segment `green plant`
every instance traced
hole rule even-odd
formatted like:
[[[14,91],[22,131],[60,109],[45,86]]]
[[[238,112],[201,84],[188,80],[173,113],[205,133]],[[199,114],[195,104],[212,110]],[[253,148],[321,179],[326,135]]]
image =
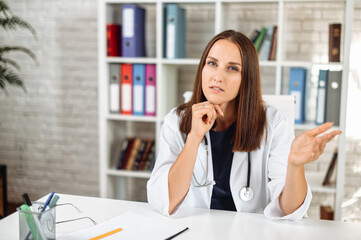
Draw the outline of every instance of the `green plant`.
[[[0,45],[0,88],[7,96],[8,94],[6,88],[9,84],[20,87],[26,92],[26,89],[23,83],[23,80],[19,73],[21,69],[20,65],[15,61],[11,59],[6,57],[10,52],[17,51],[23,52],[29,56],[34,60],[35,64],[38,64],[35,54],[30,50],[24,47],[18,46],[4,46]],[[30,24],[18,17],[14,15],[4,0],[0,0],[0,28],[3,28],[5,30],[16,30],[20,28],[29,30],[32,34],[36,40],[36,32],[34,28]]]

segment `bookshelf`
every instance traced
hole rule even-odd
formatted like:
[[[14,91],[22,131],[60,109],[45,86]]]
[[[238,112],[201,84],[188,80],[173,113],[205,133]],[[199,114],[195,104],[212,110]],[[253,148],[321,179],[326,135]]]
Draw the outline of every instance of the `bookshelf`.
[[[194,75],[202,50],[213,35],[230,28],[237,30],[249,35],[253,29],[273,24],[278,26],[278,35],[276,55],[276,61],[260,61],[262,79],[266,79],[265,93],[278,95],[284,93],[284,85],[288,83],[287,70],[291,67],[304,67],[309,69],[328,68],[342,69],[342,84],[340,118],[340,124],[337,128],[345,132],[349,62],[354,0],[326,0],[310,1],[306,0],[174,0],[98,0],[98,80],[99,90],[98,94],[99,110],[99,168],[100,196],[114,198],[114,189],[118,180],[131,178],[146,179],[150,178],[150,172],[116,170],[111,167],[111,146],[113,141],[127,136],[151,137],[156,140],[156,149],[158,149],[158,139],[163,119],[170,109],[178,105],[181,101],[183,91],[191,89],[193,79],[188,79]],[[307,55],[296,55],[290,50],[294,47],[287,34],[296,25],[289,15],[294,6],[318,4],[317,8],[327,8],[329,3],[342,4],[345,16],[341,19],[327,19],[328,23],[335,21],[342,23],[341,57],[342,63],[330,63],[322,56],[315,59]],[[126,116],[119,114],[112,114],[108,113],[109,64],[132,63],[155,64],[157,76],[156,93],[156,109],[157,115],[153,117]],[[146,35],[147,57],[138,58],[106,57],[106,24],[110,17],[109,10],[121,9],[121,5],[127,3],[134,3],[146,8]],[[168,3],[178,3],[190,13],[198,14],[187,14],[187,59],[164,59],[163,54],[163,31],[164,27],[163,18],[163,8]],[[324,173],[316,172],[307,172],[307,177],[314,192],[325,192],[335,194],[335,219],[340,221],[342,214],[341,203],[342,205],[345,165],[345,137],[343,133],[338,139],[337,145],[339,150],[339,155],[337,163],[337,182],[335,186],[325,187],[321,186]],[[317,125],[309,121],[304,124],[296,126],[296,130],[309,130]]]

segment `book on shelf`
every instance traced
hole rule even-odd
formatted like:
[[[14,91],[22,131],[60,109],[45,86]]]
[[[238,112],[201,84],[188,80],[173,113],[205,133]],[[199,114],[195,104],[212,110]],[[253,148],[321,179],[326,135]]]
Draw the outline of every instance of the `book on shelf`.
[[[125,153],[120,156],[119,158],[118,169],[126,169],[126,168],[130,154],[131,153],[134,141],[134,138],[127,138],[127,146],[125,150]]]
[[[330,162],[325,176],[322,184],[323,186],[330,185],[332,181],[331,179],[335,169],[338,155],[338,149],[337,146],[334,150],[331,161]]]
[[[276,24],[274,27],[274,31],[272,40],[270,53],[269,56],[269,60],[272,61],[276,60],[276,54],[277,46],[277,42],[278,28]]]
[[[156,114],[156,65],[154,64],[147,64],[146,66],[146,70],[145,75],[146,73],[145,94],[145,115],[148,116],[155,116]]]
[[[145,139],[141,139],[141,142],[136,154],[134,162],[132,166],[131,167],[132,170],[138,170],[141,160],[146,148],[147,142]]]
[[[134,4],[124,4],[122,7],[122,56],[127,57],[145,57],[146,53],[145,44],[145,18],[146,10],[143,8]]]
[[[133,102],[133,108],[132,106],[133,111],[133,115],[144,116],[145,114],[145,65],[143,64],[133,64]]]
[[[269,60],[269,57],[271,49],[273,37],[274,31],[274,25],[269,25],[267,28],[267,30],[262,44],[259,51],[259,60],[261,60],[266,61],[264,60]]]
[[[334,23],[329,25],[329,62],[340,62],[340,55],[341,35],[341,23]]]
[[[186,58],[186,10],[178,5],[179,4],[171,3],[166,5],[165,14],[165,25],[164,23],[165,29],[164,39],[165,47],[165,57],[170,59],[179,58]]]
[[[135,138],[134,141],[132,148],[130,152],[130,154],[125,167],[126,170],[132,170],[132,167],[134,163],[136,155],[140,146],[142,140],[139,138]]]
[[[317,93],[316,112],[316,116],[315,123],[318,125],[325,123],[326,117],[326,105],[327,107],[326,100],[327,85],[328,79],[328,70],[319,70],[318,84],[317,89]]]
[[[261,32],[257,29],[254,29],[251,34],[249,38],[254,44],[256,40],[260,33]]]
[[[302,124],[305,120],[305,106],[306,86],[306,82],[307,76],[306,78],[307,70],[304,68],[300,68],[292,67],[290,68],[289,89],[289,94],[294,96],[295,98],[295,123],[298,124]]]
[[[153,169],[155,161],[155,143],[154,141],[151,147],[151,149],[148,155],[145,160],[144,165],[142,169],[142,170],[146,170],[151,171]]]
[[[257,51],[258,53],[260,49],[265,37],[267,30],[267,28],[263,27],[260,32],[260,33],[254,43],[255,47]]]
[[[113,56],[111,57],[121,56],[121,25],[113,23],[107,23],[106,27],[106,31],[107,47],[107,56]]]
[[[109,112],[112,113],[119,113],[120,111],[120,73],[121,69],[119,64],[110,64],[109,67]]]
[[[149,139],[147,140],[146,141],[146,146],[144,152],[140,161],[137,169],[139,170],[143,170],[144,169],[144,165],[149,154],[150,154],[152,146],[153,146],[155,141],[153,140],[155,139]]]
[[[341,96],[341,87],[342,71],[328,71],[328,80],[326,94],[326,122],[333,122],[335,126],[339,125],[340,110]]]
[[[130,139],[124,138],[119,145],[120,145],[120,151],[119,151],[117,156],[116,158],[117,164],[116,168],[119,169],[123,168],[122,167],[122,164],[124,160],[126,155],[127,149]]]
[[[120,154],[121,156],[122,149],[122,145],[124,141],[125,140],[117,140],[113,142],[111,146],[111,150],[110,165],[109,163],[110,168],[117,168],[118,163],[119,159]]]
[[[127,115],[131,115],[132,113],[132,89],[133,85],[132,76],[132,65],[130,64],[121,64],[121,113]]]

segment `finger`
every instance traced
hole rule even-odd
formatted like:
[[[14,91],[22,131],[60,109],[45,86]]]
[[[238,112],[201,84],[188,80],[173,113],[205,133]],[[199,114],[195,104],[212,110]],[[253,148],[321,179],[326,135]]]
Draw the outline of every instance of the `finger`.
[[[215,108],[213,108],[213,114],[214,112],[211,123],[213,126],[213,124],[217,118],[218,117],[217,112]]]
[[[329,137],[328,142],[332,140],[335,136],[339,135],[343,132],[340,130],[336,130],[331,132]]]
[[[223,117],[224,117],[224,114],[220,106],[221,105],[214,105],[215,111],[216,109],[217,114]]]
[[[305,132],[307,133],[307,134],[312,136],[316,136],[330,129],[333,125],[333,123],[332,122],[328,122],[326,123],[325,123],[315,128],[311,129]]]

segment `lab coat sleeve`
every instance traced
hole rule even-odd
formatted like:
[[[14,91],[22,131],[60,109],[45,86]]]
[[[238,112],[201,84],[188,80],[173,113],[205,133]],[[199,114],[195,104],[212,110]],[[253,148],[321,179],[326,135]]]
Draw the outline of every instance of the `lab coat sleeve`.
[[[290,152],[291,144],[294,138],[293,130],[289,126],[286,119],[283,115],[279,115],[279,117],[275,125],[273,137],[271,140],[270,152],[268,162],[268,177],[269,181],[267,185],[270,192],[271,201],[264,210],[264,215],[271,219],[279,219],[298,220],[305,216],[306,214],[312,199],[312,194],[309,186],[307,183],[307,194],[303,203],[298,209],[289,215],[285,215],[281,209],[279,203],[279,197],[283,190],[285,184],[288,161],[288,157]]]
[[[184,145],[184,141],[179,129],[179,118],[176,114],[174,109],[166,116],[161,129],[158,155],[156,160],[155,165],[150,178],[147,184],[147,196],[149,204],[156,210],[164,215],[169,216],[168,210],[169,210],[168,176],[169,171],[171,167],[177,158],[182,149]]]

